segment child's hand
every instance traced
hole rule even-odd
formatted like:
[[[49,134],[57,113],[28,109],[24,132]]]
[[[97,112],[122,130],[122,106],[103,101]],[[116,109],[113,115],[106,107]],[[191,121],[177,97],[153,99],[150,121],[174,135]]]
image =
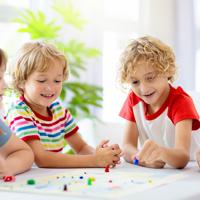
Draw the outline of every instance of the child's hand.
[[[99,147],[100,147],[104,148],[110,146],[108,145],[109,141],[110,140],[102,140],[98,146]]]
[[[154,168],[159,169],[164,167],[165,166],[165,162],[162,161],[162,160],[159,160],[155,161],[151,163],[142,162],[142,164],[139,160],[139,165],[144,166],[142,167]]]
[[[144,144],[142,149],[138,154],[136,157],[139,161],[139,165],[147,167],[156,168],[163,168],[165,164],[165,162],[163,162],[161,158],[162,154],[162,147],[161,147],[156,143],[152,140],[147,140]]]
[[[196,154],[196,159],[199,167],[200,169],[200,149]]]
[[[120,164],[120,157],[124,155],[123,154],[118,144],[113,144],[109,146],[113,149],[111,150],[120,150],[120,154],[119,155],[115,155],[119,157],[119,161],[115,162],[113,162],[113,164],[109,167],[113,167],[112,168],[116,166],[116,164]],[[104,147],[109,147],[108,142],[110,141],[108,140],[104,140],[98,145],[101,147],[106,148]]]
[[[113,150],[120,150],[120,152],[117,156],[116,154],[117,157],[118,155],[119,161],[115,162],[114,163],[111,167],[115,167],[116,164],[120,164],[121,163],[120,158],[122,155],[123,157],[123,153],[118,144],[112,144],[111,147]]]
[[[120,160],[121,148],[120,150],[119,146],[115,145],[108,146],[107,143],[109,142],[106,142],[106,145],[102,145],[102,141],[97,147],[95,153],[96,159],[96,163],[98,167],[105,167],[109,165],[114,166],[120,161]]]

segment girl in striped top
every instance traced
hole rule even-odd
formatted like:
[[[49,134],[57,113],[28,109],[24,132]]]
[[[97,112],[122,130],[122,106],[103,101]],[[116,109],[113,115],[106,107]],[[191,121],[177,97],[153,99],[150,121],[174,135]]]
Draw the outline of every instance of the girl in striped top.
[[[120,159],[121,151],[118,145],[108,145],[108,141],[102,141],[95,150],[84,141],[77,131],[79,129],[69,111],[62,106],[59,101],[55,100],[59,97],[62,87],[62,83],[68,76],[68,71],[67,62],[65,56],[52,45],[41,42],[34,42],[30,43],[26,43],[21,49],[17,60],[12,72],[13,87],[22,95],[12,106],[8,111],[5,118],[12,131],[32,148],[35,156],[35,163],[40,167],[51,167],[55,168],[64,167],[104,167],[108,165],[116,166]],[[73,149],[77,154],[73,155],[63,154],[61,152],[66,141]]]

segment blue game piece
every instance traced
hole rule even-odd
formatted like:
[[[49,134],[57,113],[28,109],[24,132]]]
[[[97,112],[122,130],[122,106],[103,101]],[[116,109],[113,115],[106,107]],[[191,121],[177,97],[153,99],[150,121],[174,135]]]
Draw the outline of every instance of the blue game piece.
[[[139,160],[136,158],[134,158],[133,163],[135,165],[139,165]]]

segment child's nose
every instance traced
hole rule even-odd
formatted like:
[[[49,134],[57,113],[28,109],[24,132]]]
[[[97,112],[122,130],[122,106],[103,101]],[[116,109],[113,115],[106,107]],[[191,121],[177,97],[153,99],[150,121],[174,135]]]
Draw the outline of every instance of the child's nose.
[[[148,89],[148,84],[143,81],[144,82],[141,82],[140,87],[140,91],[143,95]]]
[[[45,90],[47,91],[51,91],[52,88],[49,82],[47,85],[46,83]]]

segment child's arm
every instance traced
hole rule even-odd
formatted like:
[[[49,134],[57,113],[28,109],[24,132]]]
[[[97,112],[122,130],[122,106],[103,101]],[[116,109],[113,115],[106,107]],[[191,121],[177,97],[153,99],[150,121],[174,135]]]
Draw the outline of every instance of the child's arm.
[[[34,158],[33,154],[31,150],[26,143],[24,143],[21,139],[17,138],[13,133],[7,143],[0,148],[0,156],[1,154],[0,163],[0,176],[1,178],[6,175],[13,175],[21,173],[28,170],[31,167],[34,160]]]
[[[123,155],[125,160],[130,163],[133,163],[133,160],[136,155],[138,151],[137,149],[138,141],[138,132],[137,127],[135,122],[127,121],[125,130],[125,134],[123,144]]]
[[[90,146],[84,141],[80,135],[78,133],[71,136],[67,139],[68,143],[73,149],[77,154],[86,155],[90,154],[94,154],[95,152],[94,148]],[[117,161],[113,161],[112,165],[113,167],[117,164],[119,163],[121,155],[122,155],[121,149],[120,149],[119,145],[116,144],[110,145],[110,149],[114,150],[115,152],[119,151],[120,153],[114,156],[119,157],[114,159]],[[110,141],[108,140],[104,140],[98,145],[97,149],[105,148],[109,147],[108,142]]]
[[[73,135],[68,138],[67,139],[68,144],[71,146],[76,153],[82,155],[86,155],[95,153],[95,149],[86,143],[83,139],[79,133]],[[104,147],[108,147],[108,144],[109,140],[104,140],[97,146],[104,148]],[[120,149],[118,145],[116,144],[114,144],[110,146],[114,149]]]
[[[137,126],[135,122],[127,121],[125,132],[124,141],[124,150],[123,155],[124,153],[124,158],[127,162],[132,163],[135,157],[138,159],[139,150],[137,149],[138,141],[138,131]],[[140,161],[139,164],[146,167],[157,168],[164,168],[162,167],[166,164],[164,162],[160,160],[156,160],[155,162],[151,163],[147,163],[143,161]]]
[[[119,159],[118,155],[121,153],[121,149],[117,149],[113,150],[112,147],[97,147],[93,154],[90,149],[86,147],[86,150],[84,152],[88,151],[89,155],[70,155],[52,152],[46,151],[39,140],[27,140],[28,145],[29,144],[33,151],[35,156],[35,163],[40,167],[58,168],[67,167],[104,167],[108,165],[112,165],[113,163],[118,161]],[[84,149],[85,144],[78,134],[74,134],[67,139],[69,143],[73,148],[76,152],[80,152],[82,148]]]
[[[169,164],[170,165],[176,168],[184,168],[187,164],[189,160],[190,156],[190,146],[191,142],[192,126],[192,120],[185,120],[178,122],[175,127],[175,147],[171,149],[169,148],[164,148],[163,151],[162,160]]]
[[[170,148],[162,147],[155,143],[154,141],[150,140],[146,141],[143,147],[138,156],[140,164],[147,166],[160,160],[176,168],[184,168],[187,164],[189,160],[190,147],[191,137],[192,124],[192,120],[185,120],[178,122],[175,127],[175,144],[174,148]]]
[[[68,143],[76,153],[82,155],[93,154],[95,152],[94,148],[90,146],[84,141],[79,133],[75,133],[77,134],[74,134],[71,136],[67,138],[66,139]]]

